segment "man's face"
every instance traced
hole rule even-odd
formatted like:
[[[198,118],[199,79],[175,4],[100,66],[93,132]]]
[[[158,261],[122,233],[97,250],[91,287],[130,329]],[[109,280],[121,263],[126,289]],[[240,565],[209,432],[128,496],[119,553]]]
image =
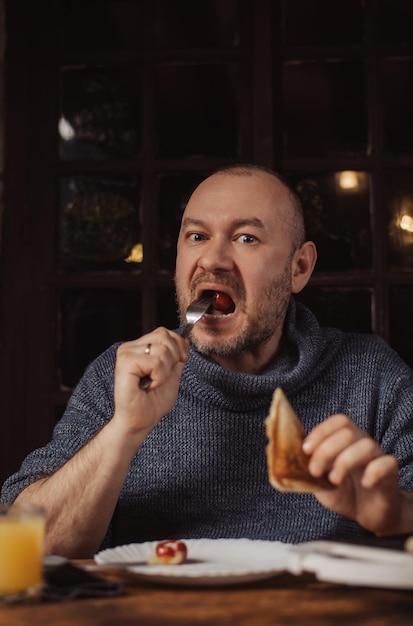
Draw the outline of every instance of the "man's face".
[[[179,237],[176,270],[176,288],[180,316],[183,321],[188,304],[205,290],[215,290],[227,294],[234,303],[234,310],[225,315],[222,311],[215,310],[204,316],[192,330],[192,341],[199,351],[210,356],[226,359],[238,359],[242,353],[258,353],[264,345],[272,344],[275,352],[281,335],[282,327],[291,292],[291,271],[292,247],[291,227],[282,215],[289,207],[288,195],[282,185],[267,173],[259,172],[249,176],[238,176],[226,174],[216,174],[202,183],[193,194],[185,210]]]

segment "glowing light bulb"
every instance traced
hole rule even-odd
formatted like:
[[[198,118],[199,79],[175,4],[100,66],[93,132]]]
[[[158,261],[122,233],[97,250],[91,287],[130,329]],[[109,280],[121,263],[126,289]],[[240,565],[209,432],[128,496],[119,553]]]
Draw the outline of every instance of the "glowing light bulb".
[[[143,246],[141,243],[137,243],[139,244],[134,245],[128,257],[124,259],[126,261],[124,262],[133,263],[142,263],[143,259]]]
[[[403,214],[398,220],[398,224],[401,229],[410,233],[413,233],[413,218],[412,216],[407,214]]]
[[[59,133],[61,137],[63,140],[68,141],[74,138],[75,134],[75,132],[73,128],[69,122],[63,117],[61,117],[59,121],[58,126]]]
[[[358,177],[356,171],[343,171],[339,173],[338,180],[339,185],[342,189],[349,190],[353,190],[358,189],[359,185]]]

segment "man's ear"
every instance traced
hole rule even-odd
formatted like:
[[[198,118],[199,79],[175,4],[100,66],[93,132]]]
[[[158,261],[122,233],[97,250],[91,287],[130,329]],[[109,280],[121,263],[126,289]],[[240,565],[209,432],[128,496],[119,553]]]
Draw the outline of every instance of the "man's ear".
[[[294,254],[292,262],[292,293],[298,293],[306,286],[311,276],[315,266],[317,258],[317,252],[315,244],[311,241],[306,241]]]

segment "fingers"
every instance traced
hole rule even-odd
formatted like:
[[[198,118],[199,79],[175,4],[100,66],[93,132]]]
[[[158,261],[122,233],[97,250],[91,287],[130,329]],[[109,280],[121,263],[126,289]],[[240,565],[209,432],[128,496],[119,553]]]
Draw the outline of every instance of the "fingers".
[[[180,378],[187,356],[189,343],[177,334],[165,328],[160,328],[134,341],[126,342],[120,345],[117,351],[114,379],[114,396],[115,410],[112,418],[122,436],[130,437],[132,444],[138,446],[147,434],[163,416],[169,411],[176,399],[178,391]],[[150,385],[148,389],[142,389],[138,383],[146,376],[150,376]]]
[[[176,365],[186,361],[188,352],[188,342],[172,331],[161,327],[137,340],[123,343],[118,349],[116,366],[118,377],[120,372],[141,379],[149,376],[150,388],[153,389],[162,384],[168,377]]]
[[[328,475],[331,482],[336,485],[341,484],[345,477],[357,468],[362,469],[366,467],[374,459],[384,455],[378,445],[371,438],[364,437],[351,445],[338,454]]]
[[[383,455],[376,458],[368,464],[363,475],[361,483],[362,487],[369,489],[385,482],[391,482],[397,487],[399,469],[397,461],[392,455]]]
[[[339,513],[355,520],[363,527],[378,534],[397,533],[401,523],[400,504],[400,491],[398,487],[398,465],[395,458],[385,454],[378,444],[346,416],[340,414],[332,416],[314,428],[303,443],[303,449],[309,456],[309,470],[313,475],[318,476],[326,474],[336,489],[320,491],[317,495],[318,500],[325,506]]]
[[[353,437],[357,431],[361,435],[365,433],[360,429],[344,414],[337,414],[330,417],[314,427],[307,437],[302,448],[308,453],[312,453],[315,448],[324,440],[333,434],[340,430],[345,431],[351,431]]]
[[[327,474],[330,481],[336,485],[340,485],[348,474],[354,470],[366,468],[373,460],[384,456],[383,452],[377,443],[358,427],[345,415],[334,415],[313,429],[304,442],[303,448],[306,453],[311,454],[309,465],[309,472],[315,476]],[[366,480],[374,481],[375,473],[372,469]]]
[[[155,330],[134,341],[123,344],[136,351],[137,354],[143,354],[149,357],[162,358],[169,351],[174,359],[184,362],[187,358],[188,346],[188,341],[184,339],[178,334],[163,327],[160,327]]]

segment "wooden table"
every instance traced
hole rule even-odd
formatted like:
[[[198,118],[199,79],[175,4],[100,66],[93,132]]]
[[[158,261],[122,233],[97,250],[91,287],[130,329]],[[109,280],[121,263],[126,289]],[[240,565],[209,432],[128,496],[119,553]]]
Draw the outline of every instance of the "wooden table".
[[[316,581],[311,575],[295,576],[284,574],[269,579],[240,586],[205,588],[166,586],[139,580],[132,575],[106,570],[102,574],[108,578],[124,582],[124,595],[115,598],[81,599],[59,602],[40,602],[36,604],[23,606],[0,606],[0,626],[84,626],[96,625],[105,626],[218,626],[222,625],[263,626],[293,625],[312,626],[399,626],[413,625],[413,591],[386,590],[351,587]]]

